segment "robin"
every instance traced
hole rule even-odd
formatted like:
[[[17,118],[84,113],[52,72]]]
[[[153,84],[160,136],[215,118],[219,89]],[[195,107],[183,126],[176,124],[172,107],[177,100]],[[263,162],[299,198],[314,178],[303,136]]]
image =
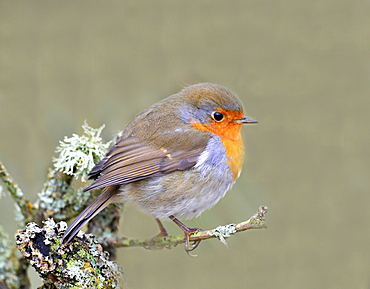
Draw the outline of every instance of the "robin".
[[[208,83],[202,83],[186,87],[178,93],[154,104],[136,116],[125,128],[115,145],[109,149],[104,158],[89,172],[89,178],[95,181],[83,191],[104,188],[102,192],[73,222],[67,229],[62,239],[63,243],[70,242],[85,224],[112,202],[132,202],[144,211],[154,216],[161,230],[157,236],[167,236],[167,232],[160,220],[170,218],[185,232],[185,250],[189,252],[197,247],[200,241],[190,245],[189,238],[199,228],[189,228],[179,221],[179,219],[189,219],[197,216],[217,203],[233,185],[241,172],[244,156],[244,147],[241,135],[241,128],[243,124],[257,123],[257,121],[244,115],[242,105],[236,95],[226,88],[219,85]]]

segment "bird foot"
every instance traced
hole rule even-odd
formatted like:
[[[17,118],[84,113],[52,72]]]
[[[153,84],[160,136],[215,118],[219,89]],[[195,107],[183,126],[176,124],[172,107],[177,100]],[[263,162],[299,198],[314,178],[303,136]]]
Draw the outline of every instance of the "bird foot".
[[[189,256],[195,257],[196,255],[191,254],[190,252],[196,249],[200,243],[202,241],[200,240],[194,241],[191,245],[190,242],[190,236],[195,233],[199,231],[205,231],[199,228],[188,228],[187,226],[187,230],[183,230],[185,235],[185,250]]]
[[[190,236],[196,232],[201,231],[205,231],[199,228],[190,228],[185,225],[172,215],[168,217],[179,226],[183,231],[185,235],[185,250],[189,256],[195,257],[197,255],[192,255],[190,252],[196,249],[200,243],[202,241],[200,240],[194,241],[193,244],[190,244]]]
[[[157,248],[154,244],[157,239],[163,237],[167,237],[168,235],[167,231],[159,219],[155,218],[157,219],[155,219],[159,227],[160,231],[158,234],[153,237],[148,241],[148,244],[147,249],[162,248],[166,246],[160,246]]]

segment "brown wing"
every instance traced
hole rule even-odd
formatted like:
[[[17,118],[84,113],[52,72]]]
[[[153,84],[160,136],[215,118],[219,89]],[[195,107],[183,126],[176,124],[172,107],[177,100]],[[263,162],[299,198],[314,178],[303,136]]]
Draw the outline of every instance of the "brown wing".
[[[158,176],[177,170],[185,170],[190,168],[195,165],[200,154],[203,150],[203,147],[191,150],[185,150],[171,151],[164,148],[158,149],[145,145],[140,141],[134,137],[128,137],[120,140],[110,149],[106,155],[93,169],[89,174],[89,179],[95,179],[94,183],[83,191],[96,189],[112,185],[119,185],[144,179],[149,177]]]

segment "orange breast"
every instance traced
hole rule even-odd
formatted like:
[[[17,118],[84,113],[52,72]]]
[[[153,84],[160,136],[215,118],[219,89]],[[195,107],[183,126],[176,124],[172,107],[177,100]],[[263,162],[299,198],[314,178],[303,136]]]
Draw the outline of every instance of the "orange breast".
[[[203,124],[199,122],[195,121],[191,121],[190,123],[193,127],[202,131],[207,131],[220,136],[220,137],[225,148],[226,154],[227,155],[231,170],[235,179],[238,177],[241,171],[244,159],[244,146],[243,141],[241,135],[241,123],[235,122],[231,122],[233,120],[239,119],[244,116],[242,112],[228,111],[222,111],[225,116],[225,120],[220,122],[213,121],[213,120],[208,123]]]

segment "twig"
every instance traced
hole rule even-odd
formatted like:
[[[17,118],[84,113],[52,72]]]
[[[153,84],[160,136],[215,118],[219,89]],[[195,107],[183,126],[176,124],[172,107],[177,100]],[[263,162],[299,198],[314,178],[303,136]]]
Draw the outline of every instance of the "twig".
[[[246,221],[236,224],[229,224],[224,226],[220,226],[214,229],[202,231],[198,231],[191,235],[190,241],[197,241],[204,240],[212,238],[218,238],[222,243],[226,244],[225,239],[236,233],[250,229],[258,229],[267,228],[267,225],[265,221],[265,215],[268,209],[266,206],[260,206],[256,214]],[[185,242],[184,235],[179,235],[173,236],[160,237],[156,239],[138,239],[112,240],[110,245],[113,247],[129,247],[142,246],[149,249],[159,249],[164,247],[169,248]]]
[[[23,193],[16,182],[14,180],[8,172],[2,162],[0,160],[0,177],[3,181],[8,191],[19,207],[24,218],[24,223],[27,223],[34,220],[35,211],[33,205],[29,200],[25,198]]]

